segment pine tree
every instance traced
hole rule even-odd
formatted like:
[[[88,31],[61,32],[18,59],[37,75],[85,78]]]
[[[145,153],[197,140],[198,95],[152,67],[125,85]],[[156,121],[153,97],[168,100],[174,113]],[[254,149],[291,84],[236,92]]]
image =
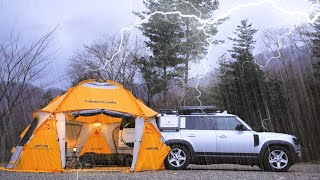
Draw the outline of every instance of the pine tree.
[[[154,60],[153,62],[150,58],[142,57],[141,58],[137,58],[134,62],[134,63],[139,69],[143,79],[146,86],[147,91],[146,91],[143,99],[146,104],[151,107],[155,107],[155,104],[152,103],[152,99],[154,96],[162,91],[162,88],[166,82],[164,79],[162,79],[157,70],[157,65],[156,67]]]
[[[222,89],[224,104],[230,111],[236,114],[245,119],[251,124],[261,124],[263,119],[266,119],[268,116],[266,104],[265,93],[264,91],[265,87],[265,78],[263,72],[255,62],[252,52],[255,41],[253,36],[258,31],[252,28],[252,24],[247,22],[249,20],[242,20],[240,25],[238,25],[234,33],[236,37],[234,38],[228,38],[233,41],[233,47],[229,51],[233,60],[229,62],[222,66],[223,68],[227,68],[227,70],[220,78],[225,84]]]
[[[217,24],[208,26],[202,29],[197,29],[202,26],[196,19],[192,18],[183,17],[179,17],[179,25],[183,32],[183,38],[180,43],[181,49],[181,53],[184,59],[183,66],[183,82],[186,92],[188,82],[188,78],[190,62],[196,62],[205,57],[203,56],[207,53],[207,49],[209,45],[209,41],[214,41],[211,39],[207,39],[211,36],[215,35],[217,32],[216,26],[222,22],[223,20]],[[208,19],[213,16],[213,12],[217,9],[219,5],[218,1],[206,0],[199,1],[197,0],[187,0],[189,1],[181,0],[172,1],[175,5],[177,10],[184,14],[191,15],[189,14],[195,15],[203,19]],[[210,42],[214,44],[218,42]]]
[[[147,47],[149,47],[153,55],[151,60],[156,62],[156,64],[161,70],[161,76],[165,81],[163,89],[165,102],[168,89],[168,83],[174,79],[183,79],[183,82],[185,89],[188,82],[189,62],[192,61],[196,61],[202,58],[207,48],[209,43],[207,39],[209,35],[213,35],[217,33],[216,26],[217,24],[205,26],[202,30],[197,27],[203,26],[197,19],[188,17],[182,17],[177,14],[173,14],[163,15],[159,13],[151,16],[147,22],[142,24],[140,28],[145,36],[149,38],[146,42]],[[212,16],[213,11],[217,9],[218,5],[218,1],[204,0],[205,1],[185,0],[161,0],[157,1],[153,0],[145,0],[144,4],[148,10],[141,13],[136,13],[140,18],[145,19],[152,13],[157,12],[180,12],[186,15],[194,15],[200,18],[207,18]]]
[[[222,108],[226,110],[230,113],[237,114],[237,98],[240,96],[237,96],[234,85],[234,78],[232,66],[233,62],[232,60],[228,59],[226,54],[225,54],[220,57],[219,58],[218,62],[219,66],[218,73],[218,79],[217,86],[212,86],[212,91],[216,93],[215,98],[217,101],[217,105]]]
[[[153,55],[149,59],[157,66],[159,71],[158,75],[165,81],[162,87],[162,91],[164,95],[164,103],[166,102],[167,96],[168,86],[168,82],[172,79],[178,76],[176,67],[184,61],[180,55],[179,57],[180,52],[179,45],[179,37],[182,37],[181,30],[178,24],[172,22],[177,22],[177,15],[165,16],[161,14],[155,14],[150,17],[148,21],[141,26],[140,30],[144,33],[142,34],[150,39],[146,41],[146,46],[150,49]],[[143,12],[140,14],[136,13],[140,18],[145,19],[147,16],[156,11],[161,11],[165,12],[168,11],[168,4],[161,0],[159,1],[144,1],[147,11]]]

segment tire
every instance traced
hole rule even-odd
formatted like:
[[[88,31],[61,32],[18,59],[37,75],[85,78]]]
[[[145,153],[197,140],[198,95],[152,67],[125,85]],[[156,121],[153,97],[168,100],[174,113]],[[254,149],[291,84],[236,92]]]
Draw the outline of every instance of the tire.
[[[177,144],[172,144],[174,145],[170,145],[171,149],[169,153],[165,159],[164,163],[166,168],[172,170],[184,170],[188,166],[190,162],[191,156],[189,151],[185,146]]]
[[[272,147],[268,148],[264,154],[263,159],[263,166],[262,168],[267,171],[280,172],[285,172],[289,169],[292,164],[292,156],[290,152],[287,148],[280,146],[270,146]]]

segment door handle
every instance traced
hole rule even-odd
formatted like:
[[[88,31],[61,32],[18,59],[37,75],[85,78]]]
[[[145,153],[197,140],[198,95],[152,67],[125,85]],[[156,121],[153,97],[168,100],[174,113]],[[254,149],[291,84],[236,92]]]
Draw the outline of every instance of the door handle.
[[[227,138],[227,136],[225,135],[221,135],[218,137],[223,138]]]
[[[189,134],[188,137],[196,137],[196,135],[194,134]]]

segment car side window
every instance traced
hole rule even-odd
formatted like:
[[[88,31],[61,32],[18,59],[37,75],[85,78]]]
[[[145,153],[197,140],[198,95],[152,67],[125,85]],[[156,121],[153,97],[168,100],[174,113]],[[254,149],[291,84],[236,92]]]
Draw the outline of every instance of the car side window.
[[[203,130],[215,130],[215,119],[213,117],[203,116],[187,116],[186,119],[186,129]]]
[[[217,126],[217,130],[235,130],[238,124],[242,124],[234,117],[230,116],[231,117],[227,116],[223,116],[225,117],[215,117]]]

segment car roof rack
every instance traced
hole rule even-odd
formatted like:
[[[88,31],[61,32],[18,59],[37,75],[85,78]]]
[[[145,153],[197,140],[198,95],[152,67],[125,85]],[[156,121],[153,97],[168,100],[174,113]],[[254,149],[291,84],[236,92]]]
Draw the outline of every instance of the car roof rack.
[[[225,111],[221,108],[216,108],[216,113],[223,113]]]
[[[162,115],[165,115],[163,114],[170,115],[177,115],[177,110],[169,109],[162,109],[158,112]]]
[[[212,114],[217,112],[217,110],[220,110],[221,113],[222,109],[221,108],[217,108],[217,107],[213,105],[211,106],[179,106],[178,109],[178,114],[181,115],[199,114]]]

